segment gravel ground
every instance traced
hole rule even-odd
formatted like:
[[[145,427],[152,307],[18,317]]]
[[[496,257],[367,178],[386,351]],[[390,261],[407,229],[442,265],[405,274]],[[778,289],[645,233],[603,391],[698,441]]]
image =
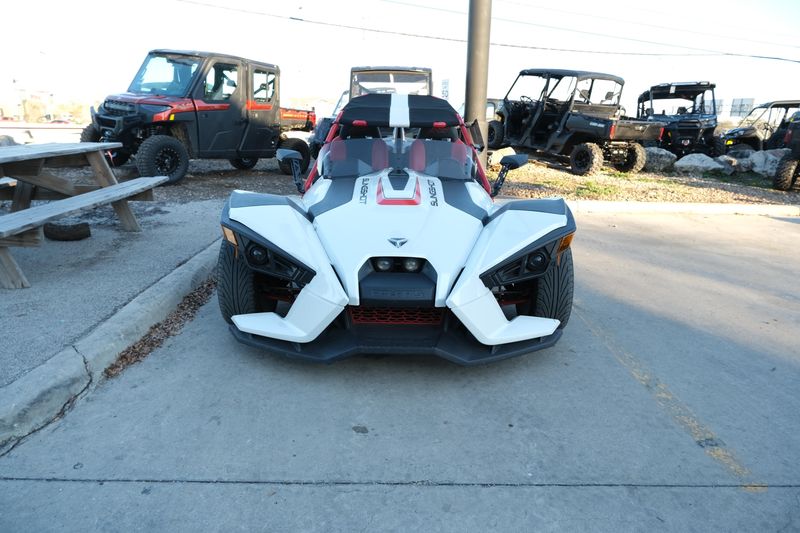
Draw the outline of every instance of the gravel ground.
[[[743,203],[800,205],[800,194],[796,191],[784,192],[771,189],[771,179],[751,173],[730,176],[661,174],[646,173],[632,174],[606,169],[592,176],[575,176],[565,169],[549,163],[533,162],[525,167],[510,172],[502,192],[504,196],[527,198],[561,196],[569,199],[656,202],[711,203]],[[186,177],[178,185],[158,187],[155,191],[155,199],[166,203],[228,198],[231,191],[238,189],[277,194],[297,194],[292,178],[279,172],[276,159],[260,160],[254,169],[245,171],[235,169],[225,160],[192,160]],[[115,169],[122,178],[136,176],[136,169],[131,163]],[[71,170],[88,180],[88,170]],[[498,168],[489,170],[490,181],[495,178]]]

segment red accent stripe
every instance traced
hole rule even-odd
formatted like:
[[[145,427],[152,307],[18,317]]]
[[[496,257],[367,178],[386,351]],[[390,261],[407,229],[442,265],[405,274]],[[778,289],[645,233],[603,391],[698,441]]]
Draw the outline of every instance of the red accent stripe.
[[[252,100],[248,100],[246,106],[246,110],[261,110],[268,111],[273,109],[273,105],[269,103],[262,103]]]
[[[197,111],[213,111],[226,110],[230,108],[230,104],[226,103],[212,103],[214,104],[207,103],[201,100],[197,100],[195,103]]]
[[[382,180],[379,179],[377,191],[377,203],[380,205],[420,205],[421,201],[421,190],[419,181],[417,178],[414,197],[409,199],[393,199],[385,198],[383,193]]]

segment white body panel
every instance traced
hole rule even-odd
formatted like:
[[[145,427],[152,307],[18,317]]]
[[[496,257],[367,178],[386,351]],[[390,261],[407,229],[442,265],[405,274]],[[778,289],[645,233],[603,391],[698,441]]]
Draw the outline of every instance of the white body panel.
[[[316,215],[312,223],[289,205],[266,205],[230,209],[230,218],[248,227],[316,271],[316,276],[302,289],[285,319],[273,312],[233,316],[237,328],[248,333],[300,343],[313,341],[339,315],[346,305],[359,306],[359,271],[371,257],[416,257],[425,259],[435,270],[437,279],[434,306],[447,306],[481,343],[493,346],[551,335],[559,325],[558,320],[525,316],[507,319],[493,294],[480,280],[480,275],[548,233],[567,224],[567,216],[524,210],[506,210],[484,227],[483,220],[449,204],[441,180],[409,170],[409,182],[394,189],[385,170],[355,179],[352,200]],[[457,202],[467,201],[491,214],[498,208],[478,183],[463,183],[468,191]],[[304,209],[324,202],[332,184],[329,179],[318,179],[298,203]],[[400,248],[392,244],[390,238],[407,239]],[[383,191],[379,196],[378,183]]]

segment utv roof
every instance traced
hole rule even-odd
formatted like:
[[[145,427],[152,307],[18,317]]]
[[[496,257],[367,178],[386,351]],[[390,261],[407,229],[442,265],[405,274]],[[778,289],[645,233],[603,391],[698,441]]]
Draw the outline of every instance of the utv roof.
[[[371,71],[387,71],[410,72],[420,72],[431,73],[433,69],[426,67],[417,67],[395,66],[358,66],[350,68],[352,72]]]
[[[279,71],[279,66],[273,64],[232,55],[205,51],[182,50],[164,49],[155,49],[148,52],[151,54],[169,54],[193,56],[205,58],[216,57],[237,61],[243,61],[266,66]]]
[[[652,94],[652,99],[684,99],[693,100],[697,95],[701,94],[707,90],[715,88],[715,84],[707,81],[699,81],[697,82],[678,82],[664,83],[653,86],[648,90],[643,92],[638,98],[639,103],[650,100]]]
[[[343,124],[350,125],[357,121],[364,121],[366,125],[372,126],[431,127],[436,123],[449,127],[460,125],[460,119],[457,113],[447,101],[431,96],[419,95],[368,94],[354,98],[344,107],[339,122]]]
[[[767,107],[793,107],[800,106],[800,100],[784,100],[778,101],[766,102],[762,104],[755,106],[756,108]]]
[[[520,75],[537,76],[544,76],[560,78],[567,77],[576,77],[578,81],[586,79],[601,79],[613,81],[618,83],[624,86],[624,79],[614,75],[603,73],[587,71],[560,69],[533,68],[520,71]]]

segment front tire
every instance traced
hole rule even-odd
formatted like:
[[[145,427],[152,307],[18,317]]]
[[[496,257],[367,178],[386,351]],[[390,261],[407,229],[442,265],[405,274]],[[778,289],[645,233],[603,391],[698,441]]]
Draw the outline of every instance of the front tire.
[[[542,277],[537,279],[529,301],[517,304],[517,314],[556,319],[560,321],[558,328],[562,330],[567,324],[571,314],[574,290],[574,274],[571,250],[569,248],[562,253],[558,264],[551,266]]]
[[[798,176],[798,159],[794,159],[788,156],[781,160],[777,168],[776,173],[773,179],[773,187],[778,190],[787,191],[793,188],[797,182]]]
[[[597,172],[602,168],[604,159],[602,150],[596,143],[583,143],[575,146],[570,155],[571,173],[578,175],[589,175]]]
[[[300,139],[294,138],[289,138],[280,143],[279,148],[294,150],[300,153],[302,157],[300,164],[300,168],[301,174],[304,174],[308,169],[310,161],[310,150],[307,143]],[[279,162],[279,167],[282,172],[287,175],[292,175],[292,169],[290,161],[286,160]]]
[[[498,149],[502,147],[504,139],[504,133],[503,124],[497,120],[493,120],[488,123],[487,143],[488,149]]]
[[[229,161],[234,168],[241,170],[249,170],[255,167],[258,161],[258,158],[236,158],[234,159],[230,159]]]
[[[189,156],[185,146],[176,138],[166,135],[153,135],[142,142],[136,155],[136,163],[140,176],[165,176],[169,178],[166,184],[174,184],[182,180],[188,169]]]
[[[232,323],[231,317],[235,315],[252,313],[256,312],[256,305],[253,274],[242,257],[237,257],[236,250],[228,241],[222,241],[217,266],[217,291],[219,304],[222,315],[226,322]]]
[[[615,168],[621,172],[625,172],[638,173],[645,167],[647,154],[643,146],[637,143],[633,143],[628,149],[625,161],[614,165]]]

